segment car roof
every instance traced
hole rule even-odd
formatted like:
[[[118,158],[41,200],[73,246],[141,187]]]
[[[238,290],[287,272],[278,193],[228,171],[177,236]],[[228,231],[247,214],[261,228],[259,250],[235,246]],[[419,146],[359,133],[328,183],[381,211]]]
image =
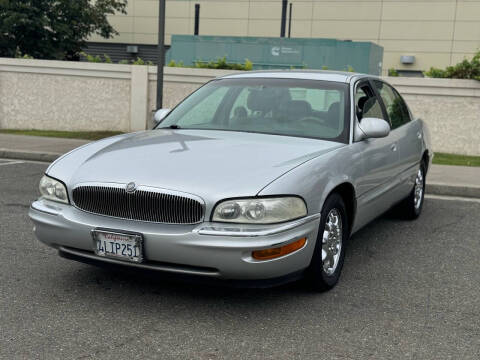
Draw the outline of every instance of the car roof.
[[[263,71],[251,71],[241,72],[220,77],[219,79],[248,78],[270,78],[293,79],[318,80],[337,82],[348,83],[355,79],[367,77],[371,77],[369,75],[351,72],[320,70],[265,70]]]

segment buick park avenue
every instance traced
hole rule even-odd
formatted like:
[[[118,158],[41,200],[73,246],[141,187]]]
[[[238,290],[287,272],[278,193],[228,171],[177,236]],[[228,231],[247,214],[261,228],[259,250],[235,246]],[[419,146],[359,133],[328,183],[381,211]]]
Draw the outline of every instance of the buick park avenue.
[[[425,179],[433,155],[425,122],[414,117],[401,95],[381,78],[361,74],[321,71],[267,71],[236,74],[214,79],[197,90],[172,110],[162,109],[155,114],[156,125],[152,130],[120,135],[91,143],[67,153],[50,165],[40,183],[41,197],[32,204],[29,212],[37,239],[55,248],[62,257],[94,264],[106,264],[141,269],[200,280],[215,279],[221,283],[249,286],[269,286],[303,278],[314,288],[321,291],[331,289],[339,281],[350,235],[394,206],[402,216],[413,220],[420,215],[424,199]]]

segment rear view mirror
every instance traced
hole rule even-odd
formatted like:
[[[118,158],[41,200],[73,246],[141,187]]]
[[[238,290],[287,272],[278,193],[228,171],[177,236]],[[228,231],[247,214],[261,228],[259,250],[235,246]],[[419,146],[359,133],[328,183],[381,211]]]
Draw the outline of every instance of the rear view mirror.
[[[160,109],[156,111],[154,115],[154,122],[155,126],[159,123],[168,115],[171,110],[172,109]]]
[[[380,138],[388,136],[390,130],[390,126],[387,121],[377,118],[363,118],[358,124],[355,132],[355,136],[356,140],[362,140],[372,138]]]

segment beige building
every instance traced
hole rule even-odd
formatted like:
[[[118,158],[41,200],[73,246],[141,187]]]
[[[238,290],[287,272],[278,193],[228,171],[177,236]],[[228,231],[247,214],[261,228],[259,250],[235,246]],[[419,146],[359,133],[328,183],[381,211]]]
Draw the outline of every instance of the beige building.
[[[332,1],[318,0],[288,0],[292,5],[291,37],[348,39],[374,42],[384,47],[384,59],[383,72],[390,68],[408,72],[416,72],[426,70],[432,66],[443,67],[457,63],[466,57],[470,59],[480,47],[480,0],[384,0],[358,1],[336,0]],[[166,44],[170,44],[171,34],[194,34],[195,4],[200,4],[199,35],[256,36],[280,37],[282,10],[282,0],[166,0]],[[92,37],[92,52],[116,47],[118,56],[123,52],[128,56],[125,45],[138,45],[139,55],[143,53],[146,58],[153,55],[155,51],[153,45],[157,43],[158,13],[158,0],[128,0],[127,15],[114,15],[110,17],[111,23],[120,34],[112,39],[106,40],[99,37]],[[413,64],[402,63],[402,56],[414,56]],[[287,11],[287,33],[289,15]]]

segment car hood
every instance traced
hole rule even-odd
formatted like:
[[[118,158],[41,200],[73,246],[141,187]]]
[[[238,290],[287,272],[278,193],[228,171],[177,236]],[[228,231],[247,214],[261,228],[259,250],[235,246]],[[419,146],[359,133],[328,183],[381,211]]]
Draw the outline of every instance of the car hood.
[[[288,171],[306,161],[343,146],[344,144],[322,140],[264,134],[206,130],[178,130],[162,129],[122,135],[92,143],[73,151],[56,161],[47,171],[48,175],[64,181],[70,188],[80,183],[89,182],[127,183],[134,182],[138,185],[143,185],[191,193],[204,198],[224,198],[256,195],[261,189]]]

